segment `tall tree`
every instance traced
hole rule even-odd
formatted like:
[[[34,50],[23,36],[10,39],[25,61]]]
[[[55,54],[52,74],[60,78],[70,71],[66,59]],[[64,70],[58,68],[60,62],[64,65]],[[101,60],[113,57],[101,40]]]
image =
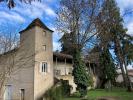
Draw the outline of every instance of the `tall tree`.
[[[101,71],[100,78],[102,83],[101,84],[102,88],[105,88],[105,84],[109,82],[110,84],[114,82],[116,75],[116,70],[115,66],[111,53],[109,52],[109,48],[101,50],[101,53],[99,58],[100,62],[99,60],[100,64],[100,68],[99,68]]]
[[[85,83],[88,82],[87,74],[85,68],[85,63],[84,65],[82,59],[81,54],[82,50],[86,45],[91,38],[97,34],[96,30],[95,29],[95,24],[94,26],[95,19],[99,13],[100,3],[98,3],[102,0],[61,0],[60,3],[61,4],[57,14],[58,14],[57,21],[57,29],[61,32],[65,34],[67,34],[67,36],[70,36],[69,39],[66,39],[68,42],[70,46],[69,46],[70,48],[68,49],[73,50],[70,52],[73,52],[73,58],[74,66],[73,64],[74,69],[73,73],[74,77],[74,80],[77,85],[77,87],[79,90],[81,94],[81,96],[83,96],[82,93],[86,94],[86,90],[88,85]]]
[[[123,24],[123,20],[121,16],[120,17],[120,13],[119,8],[118,8],[116,3],[115,0],[104,0],[103,7],[100,14],[99,15],[98,19],[101,19],[97,21],[102,24],[99,25],[98,23],[97,28],[99,30],[99,34],[98,37],[99,37],[101,41],[103,46],[105,46],[109,44],[113,44],[115,53],[117,57],[122,73],[125,85],[129,84],[131,82],[126,80],[130,79],[129,78],[127,71],[126,74],[124,69],[127,69],[127,66],[125,64],[125,60],[123,51],[122,46],[122,40],[123,42],[124,38],[127,38],[127,34],[126,33],[127,29],[124,28]],[[130,87],[130,89],[128,87],[128,90],[131,90],[131,87],[132,86],[127,86]]]
[[[69,34],[65,33],[64,34],[59,41],[60,43],[61,41],[61,48],[62,46],[61,51],[63,53],[72,55],[73,53],[73,49],[72,51],[73,46],[71,45],[72,41],[72,37],[70,36],[73,34]],[[70,50],[70,48],[71,48],[71,49]]]

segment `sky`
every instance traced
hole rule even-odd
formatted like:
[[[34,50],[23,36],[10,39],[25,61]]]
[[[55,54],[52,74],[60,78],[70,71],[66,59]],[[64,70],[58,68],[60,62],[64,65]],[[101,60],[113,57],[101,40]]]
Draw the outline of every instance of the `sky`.
[[[15,0],[16,4],[16,7],[9,9],[6,4],[7,3],[3,3],[5,2],[0,3],[0,33],[13,32],[18,32],[24,29],[36,18],[40,18],[46,26],[47,26],[54,31],[53,36],[53,45],[54,51],[56,50],[60,50],[60,43],[58,41],[61,36],[61,34],[60,34],[56,31],[55,26],[56,12],[59,6],[59,1],[61,0],[42,0],[42,2],[32,2],[32,4],[22,4],[16,0]],[[126,10],[133,9],[133,0],[116,0],[118,4],[119,8],[120,6],[121,15],[123,15]],[[129,34],[133,36],[133,14],[129,13],[131,14],[126,14],[126,16],[124,16],[124,24],[127,29],[128,27],[128,34]]]

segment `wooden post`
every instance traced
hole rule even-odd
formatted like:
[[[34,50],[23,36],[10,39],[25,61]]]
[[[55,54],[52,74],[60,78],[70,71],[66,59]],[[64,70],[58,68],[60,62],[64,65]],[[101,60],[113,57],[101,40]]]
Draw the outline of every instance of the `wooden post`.
[[[57,66],[57,60],[58,60],[56,56],[56,68]]]
[[[65,59],[65,76],[66,74],[66,57]]]

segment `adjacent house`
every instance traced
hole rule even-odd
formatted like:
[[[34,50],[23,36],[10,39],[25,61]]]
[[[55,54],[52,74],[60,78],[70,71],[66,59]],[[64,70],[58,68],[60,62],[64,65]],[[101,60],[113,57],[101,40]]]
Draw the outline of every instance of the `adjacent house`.
[[[116,82],[120,83],[124,82],[123,81],[122,73],[120,72],[118,72],[118,75],[116,79]],[[133,83],[133,70],[131,68],[129,71],[128,69],[128,74],[131,82]]]
[[[76,91],[76,86],[73,80],[72,72],[73,68],[72,56],[56,52],[53,52],[53,43],[52,36],[53,31],[49,29],[46,25],[43,24],[41,20],[37,18],[33,21],[32,22],[27,28],[20,32],[20,46],[17,48],[4,54],[0,55],[0,72],[2,72],[5,70],[7,70],[5,66],[9,66],[9,68],[12,67],[11,72],[9,76],[10,77],[6,76],[6,79],[4,83],[4,87],[1,89],[3,90],[0,97],[0,100],[37,100],[54,84],[54,76],[58,79],[69,80],[69,84],[73,86],[72,92],[71,90],[72,93]],[[95,77],[93,69],[95,68],[89,68],[92,72]]]

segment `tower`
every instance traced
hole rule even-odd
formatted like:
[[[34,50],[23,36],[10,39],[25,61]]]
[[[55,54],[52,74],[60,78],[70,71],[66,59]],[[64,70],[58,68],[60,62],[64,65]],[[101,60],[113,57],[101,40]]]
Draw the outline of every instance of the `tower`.
[[[43,24],[41,20],[37,18],[33,21],[32,22],[26,29],[20,32],[20,43],[21,49],[19,50],[25,51],[27,57],[31,55],[33,56],[32,59],[32,61],[25,66],[32,65],[33,67],[33,68],[30,73],[32,74],[31,77],[31,82],[33,82],[32,86],[31,84],[31,89],[33,86],[33,92],[34,100],[35,100],[41,97],[45,92],[47,90],[53,85],[53,50],[52,37],[52,33],[53,31],[48,28]]]

